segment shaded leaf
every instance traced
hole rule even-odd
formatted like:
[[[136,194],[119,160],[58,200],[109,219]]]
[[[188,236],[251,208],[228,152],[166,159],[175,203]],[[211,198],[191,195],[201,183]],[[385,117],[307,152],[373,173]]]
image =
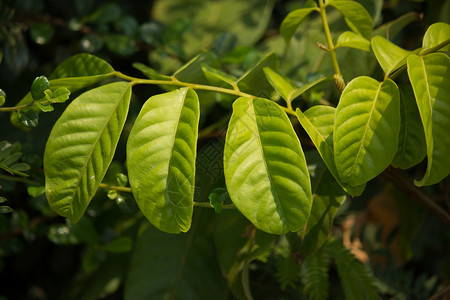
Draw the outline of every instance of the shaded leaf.
[[[427,156],[428,160],[426,173],[420,181],[415,181],[415,184],[419,186],[435,184],[445,178],[450,172],[450,158],[448,154],[450,147],[450,140],[448,137],[448,128],[450,128],[450,89],[448,83],[448,78],[450,78],[450,58],[446,55],[442,53],[434,53],[422,57],[415,55],[409,55],[407,65],[409,78],[411,82],[424,129],[427,148]]]
[[[278,105],[268,100],[260,98],[253,99],[242,97],[233,102],[233,114],[230,120],[227,133],[224,154],[224,169],[227,189],[232,200],[238,209],[258,228],[269,233],[278,234],[283,234],[289,231],[298,231],[304,226],[309,216],[311,205],[311,196],[310,183],[305,160],[299,141],[286,114]]]
[[[31,94],[34,100],[39,100],[45,97],[45,93],[44,92],[48,89],[50,89],[50,84],[48,80],[45,76],[38,76],[33,82],[31,86]]]
[[[365,183],[379,174],[390,164],[394,157],[397,149],[400,124],[400,107],[399,92],[395,83],[389,79],[381,83],[369,77],[363,76],[354,79],[347,85],[341,96],[340,101],[337,107],[334,128],[334,157],[339,176],[343,183],[347,183],[354,186],[360,185]]]
[[[223,86],[229,88],[233,88],[233,85],[235,85],[237,80],[235,77],[215,68],[206,65],[202,67],[205,76],[208,80],[208,81],[217,86]]]
[[[17,114],[17,118],[19,122],[28,127],[36,127],[38,124],[38,119],[39,119],[38,115],[35,111],[31,110],[27,110],[29,111],[18,111]]]
[[[367,39],[371,37],[372,33],[373,23],[372,19],[370,15],[364,7],[359,3],[355,1],[337,0],[334,0],[327,3],[340,11],[344,15],[345,21],[350,29],[355,32]]]
[[[48,43],[53,38],[55,31],[51,24],[47,23],[35,23],[37,24],[33,24],[30,28],[30,35],[33,41],[38,44],[43,45]]]
[[[94,195],[112,160],[127,114],[131,93],[131,87],[129,83],[121,82],[116,82],[89,91],[81,95],[70,104],[55,124],[48,139],[44,155],[44,166],[46,181],[46,195],[51,208],[61,215],[67,217],[73,222],[79,221],[91,199]]]
[[[392,163],[393,166],[398,168],[405,169],[411,168],[423,160],[427,152],[424,131],[415,99],[412,88],[410,86],[400,89],[400,108],[401,122],[398,147],[397,152]]]
[[[124,236],[116,239],[110,242],[104,246],[104,250],[108,252],[115,253],[121,253],[128,252],[131,250],[132,246],[132,240],[130,237]]]
[[[314,7],[298,9],[289,13],[284,19],[280,27],[280,32],[283,37],[285,41],[285,42],[289,44],[291,39],[301,22],[305,20],[311,12],[317,10],[317,4],[316,7]]]
[[[354,187],[344,183],[340,180],[334,159],[334,151],[333,136],[335,113],[335,108],[328,106],[321,106],[317,105],[312,107],[303,113],[298,108],[296,111],[297,116],[300,123],[311,139],[329,170],[342,188],[347,192],[353,196],[359,196],[363,191],[366,185],[364,184]]]
[[[418,13],[414,12],[410,12],[410,13],[405,14],[394,20],[387,23],[383,24],[374,30],[373,35],[373,36],[380,35],[384,37],[389,40],[393,40],[403,28],[412,22],[418,20],[420,20],[420,17]]]
[[[190,228],[193,209],[193,201],[195,182],[195,163],[199,116],[199,104],[197,95],[193,90],[185,88],[151,97],[144,105],[130,133],[127,145],[127,162],[130,184],[135,198],[141,210],[148,220],[159,229],[171,233],[186,232]]]
[[[264,57],[254,66],[243,75],[239,79],[236,84],[241,91],[262,97],[270,98],[270,94],[273,89],[268,81],[264,75],[263,69],[266,67],[269,67],[275,70],[279,69],[278,68],[278,59],[275,53],[270,53]]]

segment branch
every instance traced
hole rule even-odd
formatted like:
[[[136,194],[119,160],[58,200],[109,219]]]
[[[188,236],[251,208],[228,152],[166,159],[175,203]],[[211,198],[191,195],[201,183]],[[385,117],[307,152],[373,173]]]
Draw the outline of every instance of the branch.
[[[381,175],[391,182],[398,188],[401,190],[413,200],[421,204],[430,210],[434,214],[440,218],[449,228],[450,226],[450,215],[442,208],[426,195],[421,189],[416,186],[409,180],[400,172],[396,169],[390,166]]]

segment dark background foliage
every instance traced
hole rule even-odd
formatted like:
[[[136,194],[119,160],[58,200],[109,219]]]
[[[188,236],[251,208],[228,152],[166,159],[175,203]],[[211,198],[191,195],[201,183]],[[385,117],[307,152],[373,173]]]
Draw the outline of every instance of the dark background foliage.
[[[170,75],[202,50],[209,51],[219,66],[228,73],[240,75],[268,52],[273,50],[281,59],[281,72],[300,84],[333,73],[330,59],[316,46],[316,41],[325,43],[318,18],[311,18],[301,26],[288,49],[277,31],[287,12],[303,6],[305,1],[254,0],[250,1],[129,1],[122,0],[112,1],[89,0],[71,1],[32,0],[0,0],[0,87],[6,94],[6,106],[13,106],[28,92],[35,77],[50,74],[59,63],[70,56],[81,52],[92,53],[106,60],[117,70],[135,76],[141,76],[139,71],[131,66],[136,62],[146,64],[162,74]],[[52,126],[67,104],[57,106],[54,112],[40,115],[38,127],[26,131],[16,128],[9,122],[9,113],[0,113],[1,139],[14,144],[14,151],[23,153],[21,161],[30,164],[28,183],[0,178],[0,192],[14,212],[0,214],[0,299],[122,299],[130,267],[136,265],[136,255],[154,243],[162,243],[162,252],[184,242],[185,236],[166,238],[164,234],[148,230],[138,242],[135,238],[147,224],[129,194],[112,195],[108,190],[100,189],[81,221],[74,225],[51,212],[43,194],[36,188],[43,185],[42,155]],[[381,176],[371,182],[362,196],[346,201],[337,214],[334,233],[362,262],[370,262],[379,288],[386,299],[426,299],[450,282],[449,231],[441,221],[417,203],[413,202]],[[226,120],[216,123],[230,112],[232,99],[217,95],[203,98],[201,129],[214,125],[199,142],[197,199],[205,201],[213,187],[224,187],[221,165]],[[410,50],[419,47],[424,32],[430,24],[440,21],[449,22],[450,1],[360,0],[373,17],[376,27],[413,11],[412,19],[393,40],[397,45]],[[299,299],[300,282],[280,279],[277,258],[280,247],[250,265],[250,284],[255,299]],[[214,231],[236,218],[245,225],[246,221],[231,213],[215,215],[212,210],[196,208],[196,237],[195,248],[215,265],[217,289],[223,292],[223,298],[233,298],[226,288],[215,258],[230,255],[219,239],[212,243]],[[380,80],[382,73],[373,56],[353,49],[338,51],[344,77],[347,81],[359,75],[371,75]],[[122,138],[123,142],[142,104],[149,96],[162,91],[159,87],[137,87],[134,91],[130,113]],[[338,93],[330,84],[295,101],[294,106],[307,107],[320,101],[337,103]],[[116,185],[126,184],[121,174],[126,174],[124,142],[119,144],[119,149],[104,182]],[[437,203],[449,202],[449,178],[440,184],[425,189]],[[336,299],[342,299],[342,292],[336,271],[333,267],[330,274],[330,294]],[[345,29],[345,23],[333,10],[329,15],[334,37]],[[418,178],[426,165],[422,164],[408,171],[410,178]],[[314,148],[305,137],[302,141],[305,150]],[[192,251],[188,255],[192,261],[201,261]],[[307,136],[297,125],[301,138]]]

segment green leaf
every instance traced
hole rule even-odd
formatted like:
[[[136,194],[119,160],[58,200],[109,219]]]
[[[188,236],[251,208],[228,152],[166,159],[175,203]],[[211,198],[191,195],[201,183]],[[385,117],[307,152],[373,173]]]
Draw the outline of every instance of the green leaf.
[[[43,112],[50,112],[54,110],[53,106],[49,104],[47,105],[43,105],[42,102],[35,102],[35,106],[38,108]]]
[[[367,300],[377,300],[382,299],[378,296],[373,275],[369,272],[368,268],[355,258],[349,249],[345,248],[339,241],[333,239],[326,244],[326,252],[335,262],[345,295],[345,299],[352,300],[366,299]]]
[[[112,52],[123,56],[129,56],[136,52],[136,45],[135,41],[131,38],[125,35],[119,34],[110,34],[106,36],[105,35],[105,40],[107,48]]]
[[[336,48],[341,47],[346,47],[353,48],[361,50],[368,52],[370,52],[370,41],[360,35],[350,31],[345,31],[339,36],[337,41]]]
[[[422,45],[424,49],[430,48],[434,47],[447,40],[450,39],[450,25],[446,23],[440,22],[431,25],[427,30],[423,38],[423,42]],[[450,45],[448,45],[440,49],[440,51],[450,51]]]
[[[217,86],[222,86],[230,88],[231,87],[232,89],[238,79],[235,77],[215,68],[206,65],[202,67],[205,76],[211,84],[213,84]]]
[[[66,88],[62,87],[63,88],[58,88],[52,92],[52,93],[51,97],[49,101],[52,103],[63,103],[68,100],[71,92]]]
[[[139,70],[140,71],[146,76],[151,79],[171,81],[171,77],[169,76],[159,74],[157,71],[141,63],[133,63],[133,67]]]
[[[259,96],[264,97],[270,98],[270,94],[273,89],[270,84],[267,80],[264,74],[263,70],[266,66],[276,70],[278,69],[278,59],[275,53],[270,53],[264,57],[253,67],[249,70],[237,81],[237,85],[242,92],[244,92]]]
[[[0,90],[0,107],[3,106],[6,100],[6,94],[1,88]]]
[[[217,260],[232,293],[238,299],[250,299],[245,295],[250,293],[248,283],[245,279],[249,277],[247,265],[252,261],[261,257],[269,251],[277,236],[266,233],[257,229],[236,210],[228,210],[216,215],[214,226],[214,243],[217,256]]]
[[[309,8],[306,8],[298,9],[289,13],[282,22],[281,26],[280,27],[280,32],[283,37],[285,41],[285,42],[289,44],[291,39],[301,22],[305,20],[311,12],[317,10],[317,7],[313,7]]]
[[[127,162],[130,184],[135,198],[141,210],[148,220],[159,229],[171,233],[187,232],[190,228],[193,209],[193,201],[195,181],[195,163],[199,116],[199,101],[196,93],[190,89],[185,88],[151,97],[144,105],[130,133],[127,145]]]
[[[424,129],[427,148],[427,156],[428,160],[426,173],[420,181],[415,181],[415,184],[419,186],[429,185],[437,183],[446,177],[450,172],[450,158],[448,154],[450,147],[450,140],[448,137],[448,128],[450,128],[450,89],[448,83],[448,78],[450,78],[450,58],[446,55],[442,53],[434,53],[421,57],[414,55],[409,55],[407,65],[409,78],[411,82],[419,111]]]
[[[392,164],[395,167],[403,169],[408,169],[414,166],[423,160],[427,153],[426,146],[425,136],[418,109],[414,96],[412,88],[410,86],[400,89],[400,106],[401,124],[400,128],[398,148]]]
[[[0,206],[0,214],[2,214],[9,213],[14,211],[11,207],[7,206]]]
[[[373,23],[372,19],[370,15],[367,11],[360,3],[353,1],[348,1],[344,0],[342,1],[334,0],[327,3],[340,11],[344,15],[345,21],[350,29],[355,32],[367,39],[371,37],[372,33]]]
[[[303,113],[298,108],[296,111],[297,116],[300,123],[311,139],[323,160],[334,177],[342,188],[347,192],[353,196],[360,196],[365,187],[365,184],[359,185],[355,187],[345,184],[340,180],[334,159],[334,153],[333,136],[335,113],[335,108],[328,106],[321,106],[317,105],[312,107]]]
[[[402,64],[406,63],[406,58],[412,52],[403,49],[397,46],[391,42],[380,36],[376,36],[372,38],[371,43],[372,49],[381,67],[387,76],[393,71],[398,68]]]
[[[342,182],[355,186],[363,184],[380,174],[390,164],[394,157],[397,149],[400,124],[400,100],[398,88],[394,82],[389,79],[381,83],[369,77],[363,76],[354,79],[348,84],[342,94],[336,110],[334,129],[334,157],[339,176]]]
[[[27,189],[28,194],[32,197],[35,198],[39,197],[39,196],[44,194],[45,190],[45,186],[28,186]]]
[[[181,299],[188,300],[207,299],[224,300],[228,298],[226,285],[217,263],[211,236],[207,234],[207,229],[211,228],[211,223],[200,222],[194,217],[192,229],[187,233],[182,233],[178,235],[167,234],[158,230],[152,226],[148,226],[146,230],[139,236],[134,249],[125,284],[124,299],[129,300],[170,299]],[[206,218],[212,215],[205,215]]]
[[[306,257],[305,258],[301,265],[301,273],[302,281],[304,285],[304,290],[308,296],[312,299],[317,300],[322,300],[329,299],[328,294],[328,270],[330,262],[330,256],[324,251],[319,251]]]
[[[287,116],[279,106],[271,101],[260,98],[249,98],[241,97],[233,103],[233,114],[230,120],[226,140],[224,154],[224,169],[227,189],[232,200],[238,209],[258,228],[269,233],[278,234],[284,234],[290,231],[298,231],[305,225],[308,218],[311,206],[311,190],[310,181],[303,152],[298,139]]]
[[[121,253],[128,252],[131,250],[132,246],[132,240],[130,237],[124,236],[116,239],[110,242],[104,246],[104,250],[111,253]]]
[[[48,23],[36,23],[31,26],[30,31],[30,35],[33,41],[38,44],[42,45],[47,44],[51,40],[54,35],[55,31],[52,25]]]
[[[216,213],[220,213],[224,202],[229,198],[227,191],[223,188],[214,188],[216,189],[212,190],[208,197],[210,201],[211,206],[213,206],[215,210]]]
[[[202,67],[209,65],[215,67],[219,67],[217,59],[211,54],[207,52],[202,52],[196,56],[174,73],[173,76],[177,79],[181,81],[193,83],[206,83],[208,82],[204,75]]]
[[[271,85],[280,96],[289,104],[292,100],[290,96],[295,90],[296,88],[290,81],[288,78],[276,72],[269,67],[264,67],[263,70],[265,74],[267,79]]]
[[[410,12],[410,13],[405,14],[394,20],[384,24],[375,29],[373,33],[373,36],[380,35],[386,38],[386,39],[393,40],[403,28],[412,22],[418,20],[420,20],[420,17],[418,13],[414,12]]]
[[[26,171],[30,170],[30,166],[28,164],[24,163],[17,163],[10,166],[10,168],[14,171],[19,172]]]
[[[313,199],[310,217],[307,224],[300,250],[301,257],[306,257],[316,251],[328,240],[330,231],[333,225],[333,221],[337,210],[346,199],[346,194],[320,159],[311,155],[307,155],[308,164],[312,185],[312,199]]]
[[[34,100],[39,100],[45,97],[45,93],[44,92],[48,89],[50,89],[50,83],[46,77],[44,76],[40,76],[35,79],[32,84],[31,89],[31,94]]]
[[[35,111],[31,110],[27,110],[29,111],[18,111],[17,114],[17,118],[19,122],[28,127],[36,127],[38,124],[38,119],[39,119],[38,115]]]
[[[105,79],[114,76],[114,69],[105,61],[99,58],[89,54],[77,54],[62,62],[49,77],[51,89],[57,89],[61,87],[64,87],[68,89],[72,92],[74,92]],[[33,102],[33,98],[30,92],[16,105],[25,105]],[[11,113],[11,123],[21,128],[17,113]]]
[[[73,222],[77,222],[81,217],[95,193],[111,162],[127,115],[131,94],[131,87],[129,83],[121,82],[116,82],[89,91],[76,98],[67,108],[55,124],[48,139],[44,155],[44,166],[46,181],[46,194],[51,208],[59,214],[68,218]]]

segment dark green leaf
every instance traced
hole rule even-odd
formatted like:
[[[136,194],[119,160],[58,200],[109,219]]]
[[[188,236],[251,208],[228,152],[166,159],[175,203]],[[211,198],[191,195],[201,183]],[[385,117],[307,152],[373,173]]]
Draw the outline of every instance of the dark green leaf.
[[[52,25],[48,23],[36,23],[31,26],[30,31],[30,35],[32,40],[36,43],[42,45],[47,44],[53,38],[55,31]]]
[[[278,70],[278,59],[275,53],[270,53],[264,57],[253,67],[249,70],[237,81],[237,85],[241,91],[255,95],[259,97],[268,98],[270,99],[270,96],[273,89],[270,84],[267,80],[264,74],[263,69],[268,66],[274,70]]]
[[[373,33],[373,36],[380,35],[384,37],[389,40],[393,40],[403,28],[412,22],[420,19],[420,17],[418,13],[414,12],[410,12],[394,20],[384,24],[375,29]]]
[[[38,125],[38,121],[39,117],[36,112],[32,110],[27,110],[29,111],[20,111],[17,113],[17,117],[20,122],[24,125],[28,127],[35,127]]]
[[[0,206],[0,214],[9,213],[14,211],[13,209],[8,206]]]
[[[50,83],[46,77],[44,76],[40,76],[35,79],[32,84],[31,89],[31,94],[34,100],[39,100],[45,97],[45,93],[44,92],[48,89],[50,89]]]
[[[214,208],[216,213],[220,213],[224,202],[229,198],[227,191],[223,188],[217,188],[213,190],[212,190],[208,197],[209,201],[210,199],[210,203]]]
[[[102,49],[102,48],[104,44],[104,39],[99,35],[95,33],[91,33],[84,36],[80,41],[80,45],[83,52],[94,53]]]
[[[132,239],[126,236],[124,236],[116,239],[110,242],[104,246],[104,250],[108,252],[115,253],[122,253],[130,251],[132,247]]]
[[[106,47],[107,45],[108,49],[114,53],[124,56],[128,56],[133,54],[136,50],[136,48],[135,41],[129,37],[125,35],[115,34],[110,34],[105,37]]]

